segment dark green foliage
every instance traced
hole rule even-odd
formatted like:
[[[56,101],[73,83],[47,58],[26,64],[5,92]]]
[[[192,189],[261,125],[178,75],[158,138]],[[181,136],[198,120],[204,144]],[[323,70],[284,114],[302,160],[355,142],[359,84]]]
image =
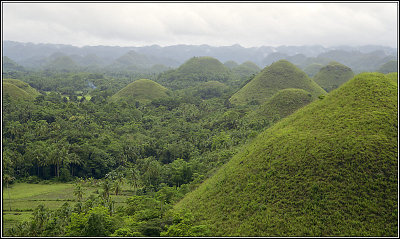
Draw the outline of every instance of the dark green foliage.
[[[398,72],[398,61],[392,60],[393,61],[389,61],[385,63],[381,66],[379,68],[377,71],[385,74],[393,72]]]
[[[303,89],[311,93],[314,98],[318,97],[320,95],[327,93],[312,80],[302,71],[286,60],[280,60],[265,68],[248,83],[231,97],[229,101],[233,104],[242,105],[255,101],[261,104],[280,90],[290,88]]]
[[[332,62],[327,65],[321,68],[319,72],[313,77],[313,80],[324,89],[328,92],[329,92],[337,88],[341,85],[354,77],[354,74],[352,70],[348,67],[337,62]]]
[[[195,225],[209,225],[213,236],[387,236],[396,237],[398,232],[398,212],[397,208],[398,174],[397,84],[382,74],[374,73],[364,73],[357,76],[326,96],[323,100],[317,100],[266,130],[249,145],[235,156],[212,177],[204,182],[198,189],[188,195],[175,206],[175,211],[188,210],[195,218]]]

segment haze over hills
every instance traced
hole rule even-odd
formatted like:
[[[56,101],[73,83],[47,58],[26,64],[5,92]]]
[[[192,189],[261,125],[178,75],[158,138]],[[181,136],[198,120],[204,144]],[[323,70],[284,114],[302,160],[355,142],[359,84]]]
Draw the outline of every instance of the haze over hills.
[[[230,103],[241,105],[253,102],[255,104],[261,104],[280,90],[290,88],[304,89],[310,93],[314,98],[327,93],[311,79],[306,74],[291,63],[285,60],[280,60],[267,67],[266,67],[249,82],[229,99]]]
[[[3,41],[3,56],[7,56],[17,63],[25,67],[37,67],[40,60],[44,61],[52,54],[58,52],[63,53],[69,56],[73,55],[72,59],[78,63],[84,65],[90,64],[87,60],[92,58],[94,62],[100,63],[106,65],[112,64],[115,60],[131,51],[133,51],[150,59],[152,64],[162,64],[168,67],[176,67],[194,56],[208,56],[213,57],[222,62],[230,61],[234,61],[240,64],[247,61],[252,61],[262,68],[278,60],[285,59],[293,63],[303,69],[308,65],[314,63],[326,64],[332,61],[337,61],[350,67],[356,72],[365,71],[375,71],[385,62],[396,59],[397,49],[383,46],[362,46],[358,47],[342,46],[337,47],[309,46],[281,46],[275,47],[267,46],[246,48],[239,45],[226,46],[222,47],[215,47],[207,45],[178,45],[162,47],[156,45],[141,47],[96,46],[75,47],[70,45],[50,44],[42,44],[24,43],[9,41]],[[79,60],[86,57],[86,63],[80,63]]]
[[[364,73],[358,75],[335,91],[301,109],[263,132],[250,144],[246,146],[216,173],[196,190],[190,193],[174,207],[174,211],[180,213],[190,213],[193,217],[193,226],[208,228],[213,236],[396,236],[398,231],[397,218],[397,177],[398,173],[397,124],[398,117],[397,84],[380,73]]]

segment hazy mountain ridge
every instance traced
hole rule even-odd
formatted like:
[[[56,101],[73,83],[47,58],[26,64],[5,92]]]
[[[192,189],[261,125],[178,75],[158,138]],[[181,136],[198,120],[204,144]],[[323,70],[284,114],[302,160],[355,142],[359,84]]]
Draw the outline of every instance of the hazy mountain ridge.
[[[37,67],[37,60],[44,60],[53,54],[57,52],[63,53],[71,57],[80,64],[83,64],[76,58],[85,58],[84,65],[90,65],[89,59],[92,58],[97,62],[101,62],[105,65],[109,65],[122,56],[131,51],[141,54],[148,58],[154,65],[163,62],[164,65],[170,67],[176,67],[194,56],[208,56],[213,57],[222,62],[231,60],[240,64],[247,61],[252,61],[262,68],[278,60],[285,59],[290,61],[302,68],[313,63],[319,63],[326,64],[332,60],[337,61],[350,67],[356,72],[366,70],[374,71],[387,61],[396,59],[397,49],[384,46],[374,46],[370,45],[355,47],[350,46],[324,47],[319,45],[303,46],[280,46],[276,47],[268,46],[254,47],[246,48],[239,45],[225,46],[216,47],[207,45],[177,45],[162,47],[157,45],[138,47],[102,46],[90,46],[78,47],[69,45],[57,44],[43,44],[23,43],[11,41],[3,41],[3,55],[8,57],[17,63],[25,67]]]

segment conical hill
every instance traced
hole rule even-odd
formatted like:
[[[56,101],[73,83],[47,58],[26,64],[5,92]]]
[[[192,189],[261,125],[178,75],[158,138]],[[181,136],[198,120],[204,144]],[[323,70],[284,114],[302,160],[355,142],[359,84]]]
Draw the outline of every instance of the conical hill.
[[[205,57],[193,57],[187,61],[174,71],[168,72],[160,76],[158,82],[162,82],[164,86],[165,85],[174,90],[178,89],[182,89],[198,85],[200,83],[211,81],[218,81],[224,83],[228,82],[234,78],[234,76],[228,67],[227,67],[218,60],[212,57]]]
[[[137,101],[139,102],[146,103],[158,98],[167,97],[168,89],[157,83],[151,80],[147,79],[140,79],[129,84],[111,97],[110,100],[115,102],[121,100],[131,102]]]
[[[37,90],[33,88],[27,83],[20,80],[14,79],[3,79],[3,83],[13,84],[14,85],[27,93],[32,97],[36,97],[37,96],[41,94],[37,91]]]
[[[332,90],[337,88],[341,85],[354,77],[354,74],[351,68],[337,62],[332,62],[327,65],[321,68],[319,72],[313,77],[313,80],[324,89],[328,92],[332,91]]]
[[[265,102],[257,109],[246,116],[247,120],[254,124],[265,126],[269,125],[293,113],[300,108],[305,106],[313,101],[312,95],[308,92],[302,89],[296,89],[291,88],[285,89],[279,91]]]
[[[34,97],[18,87],[13,84],[7,83],[3,83],[3,96],[8,96],[13,100],[30,100],[34,99]]]
[[[261,104],[280,90],[288,88],[294,88],[306,90],[315,98],[327,93],[302,71],[291,63],[285,60],[280,60],[265,68],[248,83],[230,98],[230,102],[233,104],[241,105],[254,102]]]
[[[194,191],[190,193],[174,207],[174,212],[189,212],[194,217],[193,226],[202,225],[210,231],[211,236],[327,236],[398,236],[398,145],[397,84],[380,73],[364,73],[358,75],[324,98],[311,103],[267,129]]]

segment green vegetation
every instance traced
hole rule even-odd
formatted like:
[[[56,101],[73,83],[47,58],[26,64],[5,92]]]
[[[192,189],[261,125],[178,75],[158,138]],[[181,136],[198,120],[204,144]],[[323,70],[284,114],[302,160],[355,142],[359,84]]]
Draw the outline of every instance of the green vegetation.
[[[27,92],[13,84],[9,83],[3,83],[3,93],[5,97],[9,97],[15,100],[32,100],[34,99],[33,96],[28,94]]]
[[[370,75],[381,80],[378,91],[361,77],[357,86],[351,84],[328,95],[303,73],[290,63],[283,61],[275,63],[256,76],[254,72],[259,70],[255,63],[247,62],[230,69],[211,57],[192,58],[176,70],[158,73],[166,69],[164,62],[170,62],[167,58],[130,54],[118,59],[116,52],[114,58],[108,59],[94,55],[68,55],[79,67],[72,71],[53,68],[49,70],[12,67],[3,72],[2,128],[3,236],[33,237],[94,236],[130,237],[185,236],[193,237],[223,235],[391,235],[397,211],[393,210],[393,167],[375,159],[389,158],[398,151],[391,143],[396,125],[390,112],[394,109],[386,81],[390,81],[397,90],[397,73]],[[259,106],[255,100],[246,105],[233,105],[229,100],[233,94],[256,79],[274,91]],[[41,67],[66,55],[57,53],[39,60],[30,59],[31,67]],[[196,193],[196,188],[206,191],[194,207],[182,208]],[[178,210],[170,210],[190,192],[194,193],[177,206]],[[257,135],[273,124],[273,128],[256,139]],[[299,54],[290,58],[300,61],[305,57]],[[149,66],[137,67],[141,58]],[[272,83],[259,80],[267,74]],[[380,231],[385,220],[385,233],[370,233]],[[106,68],[116,62],[120,67]],[[28,95],[30,100],[19,100]],[[231,170],[228,175],[223,174],[227,169]],[[6,91],[15,93],[14,98]]]
[[[396,237],[398,232],[397,209],[398,170],[397,119],[397,84],[380,73],[363,73],[346,83],[337,90],[330,93],[323,99],[310,104],[266,130],[218,171],[214,176],[207,180],[196,190],[190,193],[174,207],[174,212],[191,213],[195,219],[193,225],[201,225],[211,227],[212,236],[388,236]]]
[[[291,63],[285,60],[280,60],[265,68],[248,83],[230,98],[230,103],[238,105],[243,105],[248,103],[253,104],[261,104],[280,90],[290,88],[303,89],[311,93],[314,98],[327,93],[306,75],[306,74]]]
[[[329,92],[337,88],[341,85],[354,77],[354,74],[352,70],[348,67],[337,62],[332,62],[327,65],[321,68],[319,72],[313,77],[313,80],[324,89],[328,92]]]
[[[137,101],[143,103],[147,103],[153,100],[161,98],[167,97],[168,89],[153,81],[146,79],[141,79],[133,82],[128,85],[122,89],[109,99],[114,102],[121,100],[127,101],[129,102],[133,102]]]
[[[311,78],[318,73],[323,66],[322,64],[314,63],[313,63],[309,65],[304,68],[303,71]]]
[[[3,79],[3,83],[7,83],[12,84],[23,90],[30,95],[30,96],[35,97],[41,94],[37,91],[37,90],[33,88],[28,84],[22,81],[15,79]]]
[[[230,69],[234,69],[232,68],[236,67],[240,65],[234,61],[228,61],[223,64]]]
[[[385,74],[393,72],[398,72],[398,61],[392,60],[393,61],[389,61],[383,64],[378,70],[378,72],[384,73]]]
[[[234,80],[234,76],[228,67],[224,66],[221,62],[214,58],[210,57],[193,57],[187,61],[178,68],[176,70],[172,70],[159,75],[156,81],[163,85],[174,90],[181,89],[196,85],[203,82],[212,81],[218,81],[224,83]]]
[[[260,128],[271,125],[281,119],[286,117],[294,112],[300,108],[314,101],[310,93],[304,90],[300,89],[285,89],[279,91],[255,110],[251,112],[246,117],[252,126],[256,128]]]
[[[392,73],[388,73],[387,72],[386,77],[391,79],[395,82],[398,83],[398,73],[396,72],[390,72]]]
[[[233,68],[232,69],[233,72],[241,77],[247,77],[251,75],[256,74],[261,70],[255,63],[248,61],[245,62]]]

